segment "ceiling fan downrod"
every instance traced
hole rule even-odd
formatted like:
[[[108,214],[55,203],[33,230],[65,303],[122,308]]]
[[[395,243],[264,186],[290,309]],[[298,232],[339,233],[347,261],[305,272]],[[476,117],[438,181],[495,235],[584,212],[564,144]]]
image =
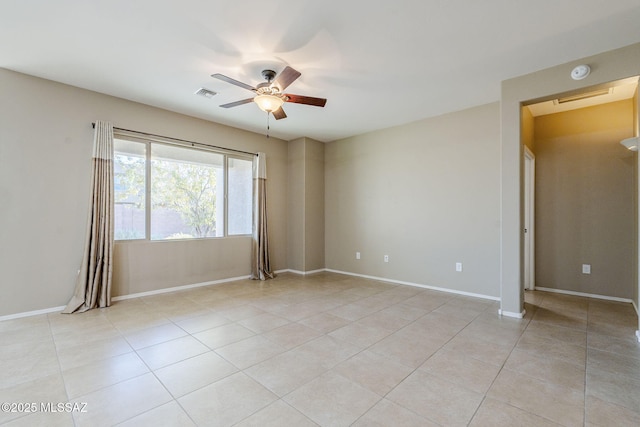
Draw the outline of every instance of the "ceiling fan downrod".
[[[268,83],[271,83],[274,78],[275,78],[276,74],[276,72],[272,70],[266,69],[261,72],[262,76],[266,79]]]

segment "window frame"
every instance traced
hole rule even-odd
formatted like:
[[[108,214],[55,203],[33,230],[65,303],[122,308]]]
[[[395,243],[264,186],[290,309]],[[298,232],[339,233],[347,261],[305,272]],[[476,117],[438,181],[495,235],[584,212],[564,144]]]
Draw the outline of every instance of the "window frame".
[[[224,161],[224,179],[225,183],[224,188],[224,200],[225,206],[224,213],[225,217],[224,226],[224,237],[230,237],[251,236],[253,233],[253,221],[251,221],[251,232],[244,234],[229,234],[228,229],[230,221],[228,220],[229,216],[229,200],[228,196],[229,192],[229,163],[231,159],[250,161],[252,164],[251,191],[250,218],[253,218],[254,204],[253,196],[255,189],[255,181],[253,178],[253,168],[254,156],[243,155],[233,153],[235,154],[225,154]]]
[[[232,150],[226,150],[212,147],[208,149],[205,144],[198,144],[182,141],[178,142],[168,139],[157,137],[140,136],[133,132],[117,130],[114,129],[114,140],[122,140],[145,145],[145,204],[144,208],[145,226],[145,237],[136,239],[113,239],[117,243],[142,242],[161,242],[218,239],[252,236],[253,230],[245,234],[229,234],[228,230],[229,224],[229,205],[228,201],[229,185],[229,163],[230,159],[249,161],[253,163],[255,155],[239,153]],[[152,195],[151,188],[151,171],[152,149],[154,144],[173,146],[188,150],[207,152],[222,155],[223,175],[224,181],[222,199],[224,204],[223,215],[224,215],[222,236],[184,238],[176,239],[151,239],[151,199]],[[251,182],[252,194],[255,183],[252,176]],[[252,197],[251,204],[251,216],[254,208]]]

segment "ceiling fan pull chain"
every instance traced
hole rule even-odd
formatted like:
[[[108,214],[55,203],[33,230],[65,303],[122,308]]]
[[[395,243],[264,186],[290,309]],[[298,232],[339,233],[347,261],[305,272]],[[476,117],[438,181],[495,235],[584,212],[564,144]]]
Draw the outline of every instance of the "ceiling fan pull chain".
[[[269,132],[270,128],[269,121],[270,117],[269,116],[269,112],[265,113],[267,114],[267,139],[269,139]]]

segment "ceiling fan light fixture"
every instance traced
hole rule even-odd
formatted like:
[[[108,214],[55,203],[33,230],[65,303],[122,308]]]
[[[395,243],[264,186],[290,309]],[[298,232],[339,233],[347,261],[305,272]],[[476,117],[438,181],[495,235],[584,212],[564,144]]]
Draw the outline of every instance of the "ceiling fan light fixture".
[[[638,151],[640,144],[640,137],[631,137],[633,138],[628,138],[621,141],[621,144],[631,151]]]
[[[266,112],[272,112],[276,111],[281,108],[285,101],[281,98],[277,96],[268,94],[261,94],[254,97],[253,101],[257,104],[260,109]]]

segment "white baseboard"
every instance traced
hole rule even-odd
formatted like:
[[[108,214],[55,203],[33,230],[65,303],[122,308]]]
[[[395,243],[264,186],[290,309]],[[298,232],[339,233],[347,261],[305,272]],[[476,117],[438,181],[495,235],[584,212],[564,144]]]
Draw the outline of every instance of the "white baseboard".
[[[113,296],[112,301],[118,301],[137,298],[140,297],[149,296],[173,292],[183,290],[207,286],[215,285],[230,282],[249,279],[251,276],[241,276],[237,277],[217,280],[186,285],[176,286],[178,287],[165,288],[156,290],[137,293],[114,297]]]
[[[616,297],[594,294],[573,291],[557,289],[553,288],[540,287],[536,286],[535,290],[568,295],[585,297],[590,298],[613,301],[620,302],[628,303],[632,303],[635,308],[635,304],[632,299]]]
[[[304,275],[302,276],[308,275],[315,274],[327,271],[329,270],[324,269],[320,269],[309,271],[303,271],[291,269],[287,269],[289,270],[284,270],[284,271],[299,275]]]
[[[391,283],[416,287],[460,295],[496,301],[500,301],[500,297],[495,297],[482,294],[473,293],[446,288],[439,287],[411,282],[402,281],[398,280],[380,277],[360,274],[331,269],[325,269],[325,271],[330,272],[347,275],[369,279]]]
[[[17,313],[9,315],[0,316],[0,322],[2,321],[15,319],[51,313],[57,312],[61,312],[66,306],[58,306],[60,307],[55,307],[43,309],[32,311]]]
[[[521,319],[524,318],[525,314],[526,314],[526,310],[523,309],[523,311],[519,313],[518,312],[514,312],[504,311],[501,309],[499,309],[498,312],[499,315],[509,317]]]

